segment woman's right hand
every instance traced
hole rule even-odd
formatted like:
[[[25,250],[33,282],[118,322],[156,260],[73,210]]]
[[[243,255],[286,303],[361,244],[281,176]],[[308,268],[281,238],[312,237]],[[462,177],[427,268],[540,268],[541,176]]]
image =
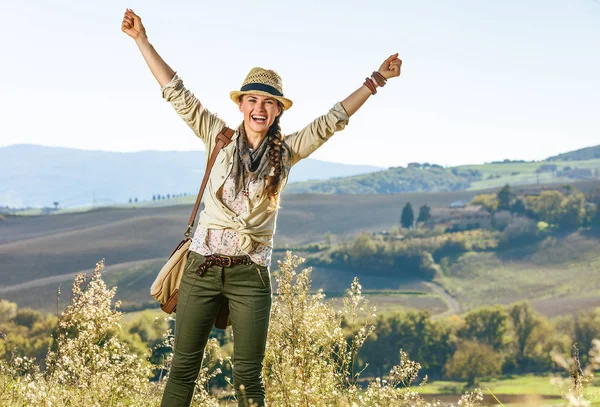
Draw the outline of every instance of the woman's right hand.
[[[130,9],[126,9],[123,19],[121,29],[125,33],[134,39],[138,39],[141,35],[145,37],[146,31],[141,21],[141,18],[137,15]]]

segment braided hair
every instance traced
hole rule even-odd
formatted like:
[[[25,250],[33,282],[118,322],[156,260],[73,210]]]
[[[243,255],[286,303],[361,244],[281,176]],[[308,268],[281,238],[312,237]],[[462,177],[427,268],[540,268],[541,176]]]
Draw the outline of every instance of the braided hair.
[[[283,165],[282,158],[282,154],[288,153],[282,137],[280,123],[280,119],[283,112],[283,107],[280,114],[275,119],[273,123],[270,127],[267,134],[269,145],[269,163],[272,168],[273,166],[273,175],[268,175],[266,178],[266,182],[265,191],[270,202],[268,209],[269,211],[273,211],[279,207],[280,197],[280,186],[282,169]]]

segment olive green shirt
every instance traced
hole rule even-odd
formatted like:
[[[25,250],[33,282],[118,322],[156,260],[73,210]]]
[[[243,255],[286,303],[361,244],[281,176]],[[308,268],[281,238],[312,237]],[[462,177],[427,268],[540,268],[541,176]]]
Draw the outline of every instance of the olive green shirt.
[[[267,210],[270,202],[265,193],[259,193],[249,197],[252,210],[247,215],[238,216],[227,207],[217,197],[217,193],[232,169],[236,143],[235,140],[240,133],[236,130],[229,145],[220,151],[211,172],[203,198],[204,208],[199,215],[199,223],[209,229],[233,229],[241,233],[241,249],[246,253],[251,250],[253,241],[272,247],[278,210],[271,211]],[[163,98],[172,105],[179,115],[205,144],[207,161],[215,145],[215,138],[227,123],[207,110],[192,93],[186,89],[180,77],[176,73],[170,82],[161,87]],[[349,116],[339,101],[325,114],[317,118],[301,130],[283,137],[292,154],[291,161],[292,166],[308,156],[328,140],[335,132],[343,129],[348,124]],[[287,181],[287,176],[281,179],[280,193],[282,193]]]

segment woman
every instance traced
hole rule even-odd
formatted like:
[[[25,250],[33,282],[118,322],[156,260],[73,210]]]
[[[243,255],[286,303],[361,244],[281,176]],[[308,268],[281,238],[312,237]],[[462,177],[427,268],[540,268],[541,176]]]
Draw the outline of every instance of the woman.
[[[190,406],[205,344],[222,303],[228,303],[234,339],[233,372],[234,384],[240,407],[250,400],[260,406],[264,406],[264,387],[261,376],[271,305],[270,267],[274,233],[280,198],[292,166],[308,156],[339,130],[344,128],[350,118],[379,86],[384,86],[387,79],[400,75],[401,61],[395,53],[387,59],[362,86],[341,102],[336,103],[330,111],[299,131],[285,137],[281,133],[279,121],[283,112],[292,106],[292,101],[283,96],[281,79],[275,71],[254,67],[247,76],[239,91],[232,91],[230,96],[243,114],[243,121],[232,137],[232,142],[220,152],[211,173],[204,198],[205,209],[201,212],[180,286],[177,310],[173,361],[161,407]],[[121,30],[134,39],[151,71],[161,87],[163,96],[205,144],[208,158],[225,123],[203,107],[195,96],[185,88],[181,79],[162,59],[149,42],[140,18],[132,10],[126,9]]]

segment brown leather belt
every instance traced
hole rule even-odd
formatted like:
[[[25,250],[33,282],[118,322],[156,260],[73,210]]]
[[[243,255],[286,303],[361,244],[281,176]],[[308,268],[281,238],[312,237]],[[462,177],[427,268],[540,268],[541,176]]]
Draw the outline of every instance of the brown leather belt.
[[[221,267],[232,267],[238,265],[249,265],[253,263],[249,255],[237,256],[230,256],[224,255],[214,254],[212,255],[204,256],[204,262],[199,265],[195,273],[199,276],[203,276],[208,268],[214,265]]]

